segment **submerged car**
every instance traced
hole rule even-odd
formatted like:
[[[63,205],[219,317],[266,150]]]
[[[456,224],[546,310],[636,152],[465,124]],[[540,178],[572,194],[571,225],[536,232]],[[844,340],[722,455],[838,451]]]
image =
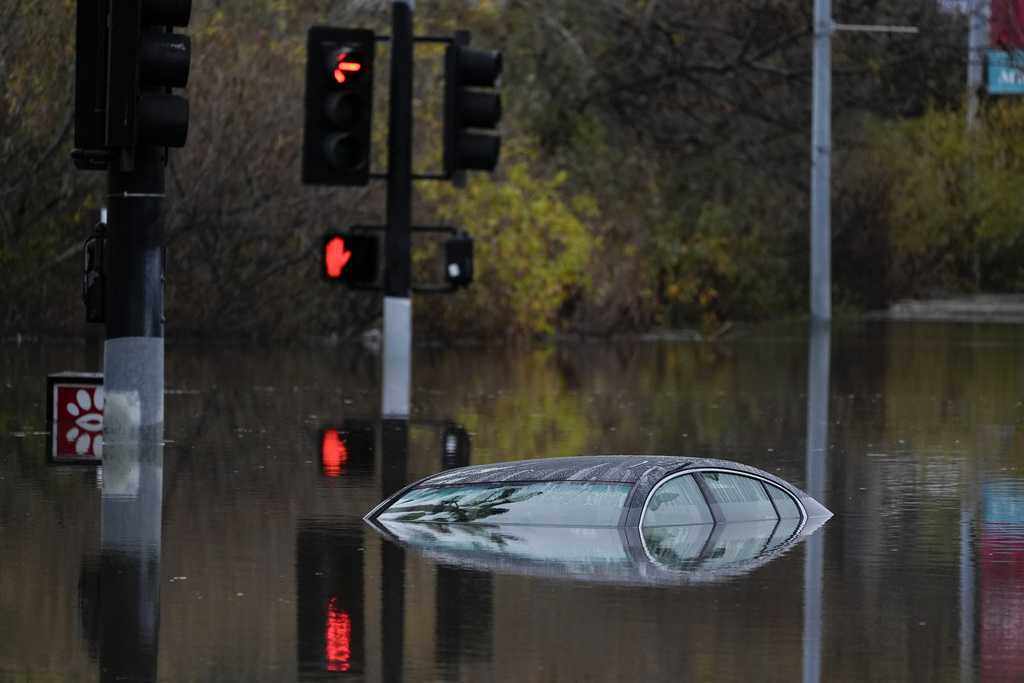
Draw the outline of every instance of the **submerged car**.
[[[770,473],[731,461],[664,456],[577,456],[464,467],[432,475],[397,492],[370,511],[365,519],[391,539],[414,546],[443,561],[489,569],[535,574],[646,582],[682,571],[696,579],[737,572],[762,564],[831,518],[831,512],[805,493]]]

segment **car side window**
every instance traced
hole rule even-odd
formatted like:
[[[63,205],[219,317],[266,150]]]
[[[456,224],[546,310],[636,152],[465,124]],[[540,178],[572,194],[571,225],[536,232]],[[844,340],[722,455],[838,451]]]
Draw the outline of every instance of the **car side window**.
[[[760,481],[752,478],[736,474],[717,472],[701,472],[699,474],[711,498],[710,502],[716,509],[716,517],[723,522],[740,522],[779,519],[776,509]]]
[[[791,496],[776,486],[767,483],[764,485],[776,507],[781,519],[800,519],[801,515],[800,511],[796,503]]]
[[[675,477],[659,486],[649,500],[644,514],[643,527],[697,524],[714,524],[714,519],[702,492],[692,475]]]

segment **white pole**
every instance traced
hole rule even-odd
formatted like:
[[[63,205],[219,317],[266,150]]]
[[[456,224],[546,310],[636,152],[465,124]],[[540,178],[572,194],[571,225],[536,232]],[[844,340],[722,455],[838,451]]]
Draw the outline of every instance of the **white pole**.
[[[408,417],[410,412],[411,371],[412,313],[411,299],[403,297],[385,297],[384,304],[382,370],[382,416],[387,417]]]
[[[831,12],[831,0],[815,0],[813,73],[812,120],[811,236],[811,283],[811,316],[813,320],[826,321],[831,320],[831,247],[830,202],[831,102],[831,35],[833,28]]]

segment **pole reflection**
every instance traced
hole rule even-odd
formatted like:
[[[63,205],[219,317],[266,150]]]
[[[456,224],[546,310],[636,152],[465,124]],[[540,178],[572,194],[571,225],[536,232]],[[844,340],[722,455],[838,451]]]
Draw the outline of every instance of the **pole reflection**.
[[[101,681],[153,681],[157,679],[160,608],[160,570],[163,491],[163,444],[158,438],[143,441],[109,442],[104,445],[101,541],[99,567],[99,652]]]
[[[828,322],[811,321],[810,328],[808,366],[806,458],[806,492],[827,507],[826,488],[828,443],[830,348],[830,328]],[[803,651],[803,682],[815,683],[821,680],[823,567],[824,547],[824,534],[812,534],[807,540],[805,560]]]
[[[381,547],[382,576],[381,634],[382,640],[382,660],[381,665],[382,681],[401,681],[403,677],[403,665],[405,618],[405,550],[396,544],[386,543]],[[381,436],[382,474],[381,480],[382,500],[404,486],[407,478],[409,441],[409,427],[407,419],[386,419],[382,420]]]
[[[960,621],[959,631],[960,645],[960,682],[969,683],[974,680],[973,670],[975,623],[975,579],[972,541],[975,512],[973,477],[967,477],[968,485],[963,495],[960,513],[959,601]]]

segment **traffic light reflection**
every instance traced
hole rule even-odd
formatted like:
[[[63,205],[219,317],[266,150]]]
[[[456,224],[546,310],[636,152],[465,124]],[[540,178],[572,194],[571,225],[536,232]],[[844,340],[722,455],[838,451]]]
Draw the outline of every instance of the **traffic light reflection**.
[[[336,478],[340,476],[343,468],[349,457],[347,446],[336,430],[328,430],[324,432],[322,443],[322,469],[325,476]]]
[[[326,653],[325,651],[326,671],[332,671],[345,672],[351,669],[351,649],[352,627],[351,619],[348,613],[340,608],[336,597],[330,597],[327,606],[325,634]]]

